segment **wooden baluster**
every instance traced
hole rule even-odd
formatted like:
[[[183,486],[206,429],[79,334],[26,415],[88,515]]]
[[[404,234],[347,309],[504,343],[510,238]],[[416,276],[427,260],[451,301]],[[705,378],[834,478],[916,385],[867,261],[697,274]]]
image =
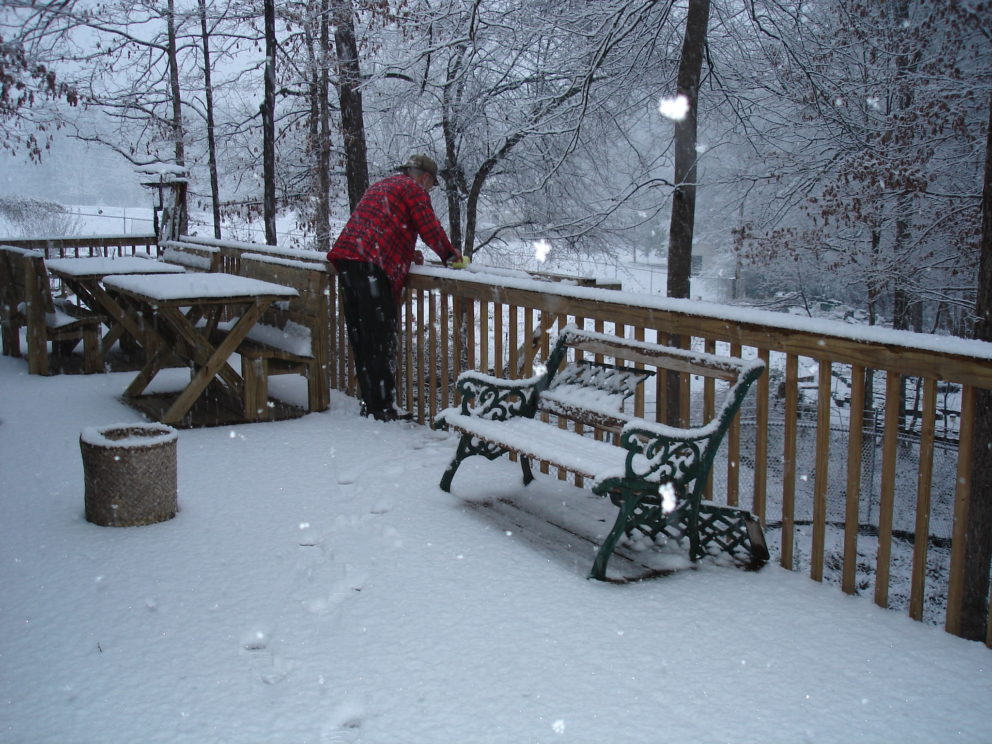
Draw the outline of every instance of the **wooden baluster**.
[[[439,365],[444,363],[443,355],[440,360],[437,354],[438,344],[438,307],[439,299],[434,292],[429,292],[427,299],[429,307],[428,316],[429,321],[428,330],[428,341],[430,353],[429,360],[430,367],[428,371],[429,414],[432,421],[440,409],[438,398],[438,371]]]
[[[441,398],[439,409],[451,406],[449,385],[451,358],[449,352],[449,295],[443,291],[440,296],[440,322],[441,344]]]
[[[824,566],[828,476],[831,398],[831,363],[827,360],[820,360],[818,370],[817,421],[813,514],[813,529],[811,550],[810,575],[813,580],[822,582]]]
[[[945,627],[948,633],[961,634],[961,615],[964,590],[966,537],[968,524],[968,505],[971,492],[971,483],[975,423],[976,389],[970,385],[963,385],[961,396],[961,416],[959,431],[956,486],[954,507],[946,618]],[[992,647],[992,634],[986,643]],[[989,622],[990,634],[992,633],[992,622]]]
[[[931,377],[924,377],[923,382],[924,386],[922,418],[918,458],[918,475],[914,539],[913,562],[909,609],[909,616],[920,622],[923,618],[926,583],[933,468],[934,442],[935,438],[937,397],[936,380]]]
[[[791,571],[793,567],[796,479],[796,467],[798,403],[798,356],[789,353],[786,357],[784,441],[783,462],[781,551],[780,564]]]
[[[898,430],[900,414],[899,409],[899,386],[900,376],[898,372],[888,371],[886,377],[886,395],[883,443],[883,453],[880,502],[878,548],[876,563],[875,603],[882,607],[888,607],[888,597],[890,570],[897,459]]]
[[[426,366],[425,341],[426,309],[425,298],[426,290],[416,290],[417,301],[416,332],[417,349],[416,360],[417,391],[416,398],[417,404],[416,419],[419,423],[423,424],[427,418],[426,392],[427,388],[425,377]]]
[[[758,356],[765,364],[765,373],[757,380],[756,391],[756,423],[754,457],[753,499],[752,506],[754,512],[763,525],[766,520],[768,443],[770,376],[770,354],[768,349],[759,349]]]
[[[703,420],[708,421],[713,420],[715,413],[715,379],[708,377],[704,378],[703,389]],[[704,500],[713,501],[714,478],[712,469],[707,477],[703,496]],[[716,341],[710,338],[704,339],[704,349],[707,353],[716,354]]]
[[[842,590],[849,594],[857,594],[857,547],[860,522],[860,506],[864,420],[865,384],[866,368],[854,364],[851,369],[851,377],[852,381],[848,431],[847,472]]]

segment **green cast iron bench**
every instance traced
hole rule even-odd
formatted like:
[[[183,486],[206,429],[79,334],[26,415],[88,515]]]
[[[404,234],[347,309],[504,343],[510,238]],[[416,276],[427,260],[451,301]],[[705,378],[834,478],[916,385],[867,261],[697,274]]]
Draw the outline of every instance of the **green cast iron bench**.
[[[689,541],[689,557],[693,562],[711,553],[727,552],[755,569],[768,560],[768,553],[760,523],[748,511],[702,500],[717,450],[751,386],[764,370],[764,362],[695,352],[581,330],[572,324],[563,329],[542,373],[528,379],[508,380],[469,370],[458,377],[461,406],[440,411],[433,427],[453,430],[461,434],[454,457],[441,480],[440,487],[449,492],[458,467],[468,456],[481,455],[492,460],[512,451],[519,456],[525,485],[533,479],[531,461],[542,462],[591,480],[593,493],[610,498],[618,510],[616,521],[599,550],[589,576],[604,581],[608,561],[621,537],[639,534]],[[654,371],[618,365],[620,361],[724,380],[730,385],[713,419],[698,427],[679,428],[639,418],[623,410],[624,403]],[[587,427],[610,433],[616,443],[588,436]],[[608,365],[586,358],[594,356],[616,358],[617,365]],[[568,422],[565,426],[545,420],[551,415]]]

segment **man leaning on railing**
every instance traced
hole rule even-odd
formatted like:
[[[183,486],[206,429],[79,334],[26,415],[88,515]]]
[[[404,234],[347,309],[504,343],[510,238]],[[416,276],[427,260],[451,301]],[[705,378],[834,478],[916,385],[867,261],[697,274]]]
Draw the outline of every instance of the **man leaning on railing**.
[[[343,296],[345,318],[362,399],[362,414],[383,421],[392,421],[400,417],[394,406],[394,378],[392,366],[394,357],[396,305],[400,298],[412,262],[423,263],[423,255],[415,249],[418,235],[444,262],[461,260],[461,253],[452,246],[432,207],[429,192],[437,183],[437,164],[426,155],[414,155],[397,169],[399,173],[377,182],[365,193],[326,258],[334,264]]]

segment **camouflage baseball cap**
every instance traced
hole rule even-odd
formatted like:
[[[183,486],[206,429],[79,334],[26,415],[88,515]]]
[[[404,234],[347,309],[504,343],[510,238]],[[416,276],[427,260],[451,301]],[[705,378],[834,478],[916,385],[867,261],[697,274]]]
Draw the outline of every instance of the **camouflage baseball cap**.
[[[436,162],[428,156],[423,154],[416,154],[410,156],[407,162],[402,165],[398,166],[396,170],[402,171],[406,171],[410,169],[417,169],[429,173],[437,181],[438,170]]]

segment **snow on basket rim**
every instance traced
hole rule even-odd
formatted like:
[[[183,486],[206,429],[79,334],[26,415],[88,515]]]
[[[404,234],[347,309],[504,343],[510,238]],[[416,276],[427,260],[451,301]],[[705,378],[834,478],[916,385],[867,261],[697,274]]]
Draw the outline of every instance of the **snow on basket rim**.
[[[130,422],[98,426],[83,427],[80,437],[80,441],[89,445],[110,448],[144,448],[163,444],[178,440],[178,430],[165,424],[140,422]],[[122,432],[121,436],[115,438],[112,434]]]

